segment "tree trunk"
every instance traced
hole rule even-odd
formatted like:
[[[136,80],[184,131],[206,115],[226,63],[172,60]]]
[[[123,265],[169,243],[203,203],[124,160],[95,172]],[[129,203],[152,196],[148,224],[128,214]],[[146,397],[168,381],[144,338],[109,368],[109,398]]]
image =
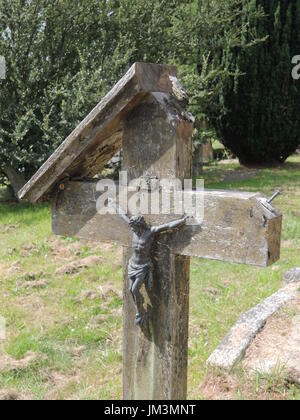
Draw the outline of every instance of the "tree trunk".
[[[11,166],[10,165],[6,165],[3,169],[3,171],[8,179],[14,192],[15,197],[17,198],[17,194],[20,189],[25,185],[26,181],[24,175],[17,171]]]

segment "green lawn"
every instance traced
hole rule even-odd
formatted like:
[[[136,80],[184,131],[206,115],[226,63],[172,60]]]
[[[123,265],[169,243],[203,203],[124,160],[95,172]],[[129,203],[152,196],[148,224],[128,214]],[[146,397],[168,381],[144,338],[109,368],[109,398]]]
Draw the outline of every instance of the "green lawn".
[[[35,399],[121,399],[122,375],[122,301],[120,293],[122,289],[122,255],[119,247],[75,241],[70,239],[54,238],[51,234],[50,211],[47,205],[32,206],[1,203],[0,208],[0,315],[7,320],[7,339],[0,341],[0,390],[15,390],[20,396]],[[204,176],[206,188],[236,189],[260,191],[270,195],[279,187],[282,192],[275,205],[284,213],[282,252],[281,260],[272,267],[263,269],[205,260],[193,260],[191,274],[191,294],[188,397],[195,399],[203,398],[202,389],[205,376],[205,361],[242,312],[248,309],[281,287],[283,271],[300,264],[300,157],[293,157],[281,168],[252,170],[247,171],[234,162],[206,167]],[[255,383],[251,392],[241,385],[236,393],[235,398],[259,397],[265,384],[263,379]],[[93,254],[102,257],[101,263],[86,268],[68,269],[71,263],[85,259]],[[9,367],[12,360],[23,358],[29,352],[36,352],[36,357],[26,368],[16,369]],[[300,391],[291,385],[284,385],[277,396],[289,399],[300,399]],[[56,274],[57,268],[66,268],[66,274]],[[7,361],[7,354],[12,358]]]

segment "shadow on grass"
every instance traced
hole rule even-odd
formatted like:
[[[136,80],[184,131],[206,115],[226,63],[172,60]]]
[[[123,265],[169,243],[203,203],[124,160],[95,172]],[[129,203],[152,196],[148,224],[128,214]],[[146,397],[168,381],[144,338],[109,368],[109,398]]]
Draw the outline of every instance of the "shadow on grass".
[[[277,189],[290,189],[294,187],[299,187],[300,183],[300,156],[294,156],[290,159],[293,161],[288,161],[284,164],[272,167],[262,168],[248,168],[241,166],[237,163],[233,164],[231,163],[214,166],[216,165],[207,166],[204,171],[203,176],[198,178],[204,178],[206,188],[219,189],[246,189],[250,191],[254,190],[268,193],[272,190]],[[235,175],[231,180],[228,174],[233,174]]]
[[[49,213],[49,203],[33,204],[22,202],[18,202],[11,194],[8,188],[0,187],[0,224],[7,224],[16,223],[20,222],[25,225],[31,225],[36,223],[44,219]]]

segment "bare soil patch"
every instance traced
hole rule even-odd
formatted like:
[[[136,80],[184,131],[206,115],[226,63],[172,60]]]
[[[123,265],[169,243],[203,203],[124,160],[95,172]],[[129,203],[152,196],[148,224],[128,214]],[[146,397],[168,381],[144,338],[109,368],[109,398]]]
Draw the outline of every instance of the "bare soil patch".
[[[0,401],[15,401],[26,400],[30,400],[32,399],[29,395],[15,391],[16,390],[5,389],[1,389],[0,392]]]
[[[11,263],[8,267],[6,266],[2,266],[5,274],[5,276],[9,277],[12,276],[16,275],[22,272],[22,269],[19,261],[18,260]]]
[[[228,171],[227,170],[223,177],[223,180],[228,182],[235,181],[240,181],[249,180],[256,176],[257,174],[257,170],[247,170],[243,168],[239,168],[238,170]]]
[[[120,290],[119,290],[113,285],[109,283],[106,283],[100,286],[99,285],[96,291],[88,290],[82,291],[81,294],[74,300],[78,303],[82,303],[87,300],[93,300],[102,299],[104,302],[109,303],[113,298],[117,298],[121,299],[122,298],[122,294]]]
[[[20,289],[25,289],[32,290],[34,289],[39,290],[47,288],[48,284],[48,282],[43,280],[40,280],[36,281],[31,281],[19,282],[16,286]]]
[[[19,360],[17,360],[7,355],[0,356],[0,373],[2,373],[14,371],[21,371],[26,369],[36,362],[38,362],[42,361],[46,359],[45,355],[32,352],[28,352],[24,357],[23,359]]]
[[[259,372],[263,374],[279,374],[286,375],[292,380],[300,385],[300,298],[295,302],[291,303],[277,314],[270,318],[261,333],[259,333],[247,351],[243,363],[244,368],[251,373]]]
[[[103,262],[103,257],[99,256],[90,256],[83,259],[74,261],[70,263],[58,268],[56,271],[56,275],[60,275],[59,276],[67,274],[73,274],[77,272],[82,269],[90,268],[94,266]]]

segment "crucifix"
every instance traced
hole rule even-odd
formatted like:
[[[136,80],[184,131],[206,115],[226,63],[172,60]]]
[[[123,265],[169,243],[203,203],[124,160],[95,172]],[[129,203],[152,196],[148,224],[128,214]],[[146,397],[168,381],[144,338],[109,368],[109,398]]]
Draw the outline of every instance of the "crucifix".
[[[123,310],[123,395],[125,399],[167,400],[186,399],[187,383],[189,298],[190,257],[198,257],[266,267],[279,260],[282,217],[267,198],[257,193],[204,190],[204,217],[201,224],[188,224],[184,215],[171,210],[169,214],[132,214],[131,218],[114,214],[99,214],[95,204],[103,192],[98,189],[98,176],[107,162],[122,148],[123,152],[123,171],[127,171],[128,181],[141,179],[141,185],[164,179],[184,181],[191,178],[192,156],[193,118],[186,110],[187,96],[179,84],[175,67],[142,63],[135,63],[126,74],[55,152],[19,193],[19,198],[33,202],[48,200],[52,202],[52,222],[54,234],[84,238],[90,240],[115,242],[123,246],[124,299]],[[191,191],[192,198],[196,200],[198,191]],[[141,186],[140,194],[149,194]]]
[[[121,216],[131,229],[133,233],[132,248],[133,254],[129,261],[128,268],[128,276],[130,284],[130,289],[136,309],[136,314],[135,325],[140,325],[143,321],[143,308],[142,310],[143,297],[140,291],[144,283],[148,291],[151,291],[153,283],[153,266],[151,258],[151,253],[154,240],[156,235],[162,233],[171,231],[184,225],[188,216],[186,216],[179,220],[162,225],[153,227],[148,225],[142,216],[134,216],[129,219],[127,216],[122,214]]]

